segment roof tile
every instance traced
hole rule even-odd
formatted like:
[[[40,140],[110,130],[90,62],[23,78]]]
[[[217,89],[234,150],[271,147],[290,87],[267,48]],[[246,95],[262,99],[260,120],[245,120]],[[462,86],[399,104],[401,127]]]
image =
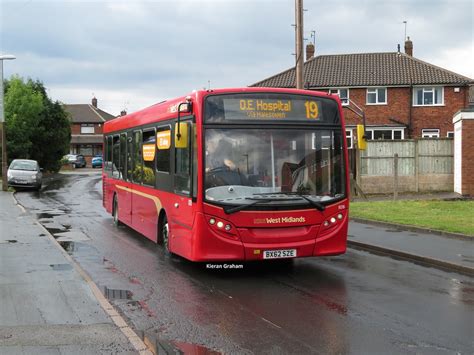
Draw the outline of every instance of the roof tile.
[[[390,52],[386,53],[372,53],[329,55],[320,55],[304,63],[304,79],[305,85],[314,88],[372,86],[390,86],[429,85],[462,85],[473,84],[474,80],[399,52]],[[251,85],[255,87],[279,87],[288,88],[295,87],[295,68],[291,68],[280,73]]]
[[[65,104],[64,107],[66,111],[70,114],[70,118],[72,123],[103,123],[116,117],[100,109],[88,104]]]

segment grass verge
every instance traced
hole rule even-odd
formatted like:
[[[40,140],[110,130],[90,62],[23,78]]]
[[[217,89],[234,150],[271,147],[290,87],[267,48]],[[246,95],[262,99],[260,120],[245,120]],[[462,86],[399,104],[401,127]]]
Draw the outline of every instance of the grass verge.
[[[393,223],[429,228],[448,232],[465,234],[474,237],[474,201],[427,201],[385,201],[363,202],[353,202],[350,206],[350,216],[360,218]]]

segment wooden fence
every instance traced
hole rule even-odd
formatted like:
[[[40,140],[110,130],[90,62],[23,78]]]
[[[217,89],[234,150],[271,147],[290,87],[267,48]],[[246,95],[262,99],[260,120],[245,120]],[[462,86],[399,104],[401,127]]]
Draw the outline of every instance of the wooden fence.
[[[401,140],[380,140],[368,141],[366,150],[356,152],[356,179],[358,184],[365,193],[383,193],[392,192],[395,185],[394,176],[397,176],[398,192],[452,191],[453,191],[454,177],[454,151],[452,138],[429,139]],[[394,156],[398,154],[398,171],[394,171]]]

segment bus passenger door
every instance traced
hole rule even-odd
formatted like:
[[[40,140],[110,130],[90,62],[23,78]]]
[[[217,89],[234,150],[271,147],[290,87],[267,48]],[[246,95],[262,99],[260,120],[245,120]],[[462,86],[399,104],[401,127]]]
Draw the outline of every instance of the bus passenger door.
[[[170,228],[171,233],[170,244],[171,251],[184,256],[191,256],[192,240],[193,210],[192,196],[193,154],[193,141],[194,143],[193,124],[189,121],[180,123],[180,131],[181,137],[177,139],[177,124],[174,128],[174,139],[175,143],[174,150],[175,159],[174,174],[174,189],[175,193],[173,199]]]

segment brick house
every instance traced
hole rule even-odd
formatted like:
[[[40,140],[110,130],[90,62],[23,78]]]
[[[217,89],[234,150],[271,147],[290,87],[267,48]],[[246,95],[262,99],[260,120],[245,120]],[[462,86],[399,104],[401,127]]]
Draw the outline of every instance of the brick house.
[[[304,82],[307,89],[337,94],[343,99],[348,98],[364,110],[366,114],[366,126],[369,139],[402,139],[424,137],[454,137],[454,129],[452,120],[455,113],[469,106],[473,89],[473,79],[449,71],[413,57],[413,43],[408,39],[405,43],[405,53],[400,52],[323,55],[313,57],[314,45],[307,45],[307,60],[304,65]],[[251,85],[255,87],[272,87],[295,88],[295,67],[287,70]],[[353,147],[356,125],[362,121],[357,115],[348,110],[344,110],[346,121],[346,130],[349,148]]]
[[[116,117],[98,108],[97,104],[98,102],[95,96],[92,100],[91,104],[68,104],[64,105],[65,110],[69,113],[71,124],[71,133],[70,154],[82,154],[86,159],[88,165],[90,165],[93,156],[102,154],[103,150],[103,123]]]

